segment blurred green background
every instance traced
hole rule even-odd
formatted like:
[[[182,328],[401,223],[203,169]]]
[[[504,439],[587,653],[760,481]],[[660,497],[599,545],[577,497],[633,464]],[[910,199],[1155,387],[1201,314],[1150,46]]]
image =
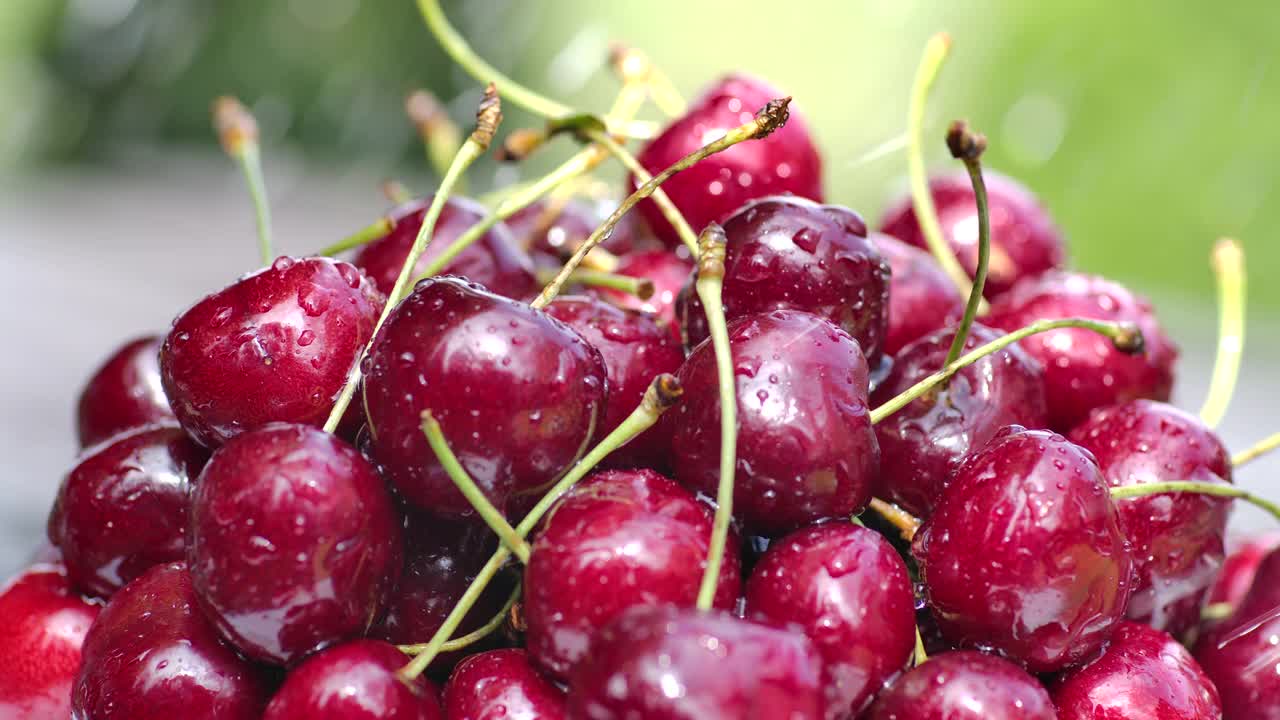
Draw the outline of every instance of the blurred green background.
[[[1205,259],[1213,238],[1227,233],[1244,239],[1254,273],[1280,266],[1280,191],[1276,184],[1280,147],[1279,2],[1099,2],[1031,3],[1008,0],[960,0],[953,2],[598,2],[559,0],[471,0],[444,4],[452,20],[485,57],[526,84],[585,110],[606,108],[616,84],[601,62],[611,39],[644,48],[689,97],[723,71],[742,70],[762,75],[797,98],[826,154],[829,197],[875,219],[888,200],[905,186],[902,151],[880,152],[902,133],[909,83],[926,37],[948,29],[956,42],[930,111],[931,160],[948,163],[940,137],[947,120],[965,116],[991,137],[990,164],[1032,185],[1067,230],[1076,263],[1163,295],[1209,296],[1212,286]],[[209,100],[233,92],[252,107],[264,129],[265,153],[295,153],[313,174],[354,164],[425,187],[430,182],[413,132],[400,112],[405,91],[423,85],[448,102],[456,118],[465,121],[473,109],[478,84],[447,62],[409,0],[4,0],[0,10],[0,169],[19,176],[86,164],[109,168],[142,164],[157,151],[217,152],[208,122]],[[1280,307],[1280,284],[1253,283],[1254,302]],[[571,147],[568,140],[521,171],[545,167]],[[534,121],[509,111],[507,129]],[[480,168],[478,183],[492,182],[492,168]]]

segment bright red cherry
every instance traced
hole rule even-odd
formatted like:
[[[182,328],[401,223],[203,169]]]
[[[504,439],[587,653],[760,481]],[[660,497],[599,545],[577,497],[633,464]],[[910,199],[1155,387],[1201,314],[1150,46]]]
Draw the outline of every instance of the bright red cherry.
[[[603,214],[584,200],[571,199],[552,212],[547,201],[538,201],[520,210],[505,220],[518,245],[528,251],[535,265],[544,268],[559,268],[564,262],[591,234],[614,208],[608,207]],[[635,214],[626,214],[601,244],[604,249],[619,255],[630,253],[641,247],[652,247],[657,244],[640,232]]]
[[[322,426],[346,381],[352,364],[370,339],[384,298],[354,266],[326,258],[291,259],[282,256],[269,267],[251,274],[201,300],[175,320],[161,350],[160,364],[165,391],[182,426],[202,445],[215,448],[237,434],[276,421]]]
[[[633,295],[614,290],[598,289],[596,293],[616,305],[655,314],[660,322],[668,327],[676,340],[680,341],[680,329],[676,319],[676,302],[680,291],[693,270],[693,262],[674,251],[656,250],[633,253],[623,256],[616,270],[616,274],[650,280],[654,285],[654,293],[648,300],[642,300]]]
[[[160,337],[148,336],[130,341],[116,351],[96,371],[83,388],[78,401],[77,424],[80,446],[85,447],[96,444],[124,430],[151,424],[174,420],[174,414],[165,395],[161,382],[158,357],[161,343]]]
[[[1225,720],[1280,720],[1280,551],[1271,551],[1260,565],[1255,583],[1240,605],[1229,619],[1210,628],[1201,636],[1194,647],[1194,657],[1220,693]]]
[[[693,607],[705,569],[712,528],[712,511],[676,482],[647,469],[599,472],[569,492],[548,515],[534,543],[524,579],[524,614],[527,625],[527,644],[532,660],[556,678],[565,679],[587,652],[591,638],[601,628],[631,606],[668,604]],[[733,609],[740,594],[741,582],[737,542],[728,542],[715,598],[715,607]]]
[[[745,592],[747,617],[762,618],[780,626],[798,626],[814,643],[824,660],[824,684],[829,718],[856,718],[887,681],[906,666],[915,644],[915,618],[913,586],[905,563],[889,543],[875,531],[846,522],[836,521],[799,530],[773,543],[750,576]]]
[[[1221,572],[1211,590],[1207,602],[1211,604],[1225,603],[1234,608],[1242,601],[1252,585],[1261,562],[1271,551],[1280,546],[1280,531],[1270,531],[1246,538],[1225,559]]]
[[[499,649],[472,655],[460,662],[445,685],[443,697],[446,717],[452,720],[564,720],[566,716],[566,693],[539,673],[530,663],[524,650],[516,649]]]
[[[988,197],[991,237],[989,265],[983,294],[991,300],[1006,292],[1022,279],[1035,277],[1062,266],[1065,261],[1065,241],[1060,230],[1028,189],[1009,177],[989,171],[983,172]],[[929,185],[945,238],[970,276],[975,272],[978,254],[978,217],[971,180],[965,171],[930,178]],[[914,211],[911,197],[906,197],[886,213],[881,226],[882,231],[922,249],[928,248]]]
[[[960,650],[939,654],[897,679],[878,699],[867,716],[867,720],[1058,720],[1048,693],[1038,681],[1013,663],[985,653]]]
[[[857,342],[833,323],[804,311],[782,310],[741,319],[728,327],[736,381],[738,431],[734,510],[749,533],[776,536],[825,518],[850,516],[868,503],[879,464],[879,453],[867,406],[868,369]],[[695,349],[677,375],[686,391],[682,401],[662,418],[672,436],[672,459],[678,480],[693,490],[714,496],[719,482],[720,406],[715,358],[709,341]]]
[[[407,657],[392,644],[374,640],[356,640],[323,650],[309,657],[290,672],[267,706],[261,720],[442,720],[444,716],[440,707],[438,690],[421,676],[410,682],[403,681],[395,673],[407,663]]]
[[[604,417],[606,372],[600,353],[564,324],[529,305],[506,299],[459,278],[441,277],[424,281],[390,314],[366,362],[364,397],[373,436],[372,451],[385,474],[416,507],[442,513],[466,514],[472,508],[437,461],[421,430],[421,412],[431,410],[458,460],[494,504],[502,508],[513,493],[529,493],[545,487],[575,461]]]
[[[215,452],[199,478],[191,498],[188,551],[191,576],[202,606],[222,635],[245,655],[263,662],[285,665],[321,647],[365,633],[377,618],[402,566],[400,523],[388,490],[372,466],[353,448],[332,435],[307,426],[274,424],[238,436]]]
[[[883,233],[871,233],[869,237],[881,254],[889,263],[891,270],[887,327],[883,345],[884,353],[895,356],[904,346],[925,335],[958,321],[963,314],[966,300],[930,254]]]
[[[626,612],[596,635],[587,658],[578,664],[569,688],[569,717],[596,720],[751,720],[773,718],[792,720],[821,720],[824,716],[821,655],[804,635],[740,619],[723,612],[703,612],[666,606],[638,607]]]
[[[1038,673],[1053,672],[1085,660],[1101,649],[1125,613],[1133,562],[1105,481],[1091,454],[1057,434],[1013,427],[998,435],[962,465],[914,540],[913,553],[919,564],[927,598],[944,636],[957,645],[993,649]]]
[[[1021,341],[1023,348],[1044,365],[1047,397],[1052,428],[1065,433],[1084,420],[1092,410],[1132,399],[1143,398],[1165,401],[1169,400],[1178,350],[1160,326],[1149,303],[1118,284],[1096,276],[1053,272],[1023,283],[994,302],[984,324],[1010,332],[1038,320],[1076,317],[1136,323],[1143,333],[1145,347],[1141,353],[1127,354],[1114,347],[1110,339],[1086,329],[1062,328],[1034,335]]]

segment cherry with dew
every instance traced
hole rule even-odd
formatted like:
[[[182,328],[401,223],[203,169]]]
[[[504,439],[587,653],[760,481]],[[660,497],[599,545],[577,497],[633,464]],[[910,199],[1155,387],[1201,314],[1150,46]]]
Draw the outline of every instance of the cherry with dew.
[[[534,669],[523,649],[500,649],[471,655],[458,664],[444,688],[443,696],[446,718],[463,720],[507,720],[513,718],[532,720],[562,720],[566,718],[566,692]]]
[[[94,445],[125,430],[152,424],[173,421],[175,417],[162,386],[158,358],[162,339],[152,335],[131,340],[118,349],[99,367],[81,390],[77,407],[77,428],[81,448]]]
[[[955,322],[964,314],[965,299],[934,259],[926,252],[888,235],[873,232],[868,235],[881,254],[888,262],[891,270],[887,327],[882,348],[886,354],[893,356],[912,341]]]
[[[867,720],[1058,720],[1048,692],[1037,680],[1015,664],[1001,658],[975,651],[959,650],[939,654],[895,680],[878,698],[867,716]]]
[[[406,682],[395,673],[405,664],[405,656],[394,645],[376,640],[355,640],[314,653],[290,672],[267,706],[261,720],[443,720],[438,690],[422,676]]]

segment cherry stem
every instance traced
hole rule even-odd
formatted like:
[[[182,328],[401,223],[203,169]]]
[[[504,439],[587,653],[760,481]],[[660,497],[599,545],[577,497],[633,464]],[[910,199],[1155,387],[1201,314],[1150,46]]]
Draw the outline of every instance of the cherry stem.
[[[920,630],[917,622],[915,629],[915,642],[913,654],[913,663],[916,668],[928,661],[928,657]]]
[[[446,642],[441,645],[438,652],[452,652],[464,649],[487,637],[502,627],[512,609],[521,596],[522,587],[518,582],[501,610],[483,625],[471,632]],[[424,652],[428,644],[424,643],[397,646],[401,651],[412,656]]]
[[[1219,327],[1217,351],[1209,390],[1199,414],[1205,425],[1212,429],[1220,424],[1230,403],[1239,374],[1245,334],[1246,277],[1243,250],[1234,239],[1224,238],[1218,241],[1212,252],[1212,261],[1218,292]]]
[[[872,498],[868,506],[892,525],[899,530],[901,537],[908,542],[912,541],[921,524],[919,519],[897,505],[877,498]]]
[[[1039,320],[978,347],[937,371],[873,410],[870,415],[872,423],[877,424],[942,383],[947,381],[959,370],[1020,340],[1035,334],[1057,329],[1070,328],[1086,329],[1109,337],[1117,349],[1127,353],[1141,352],[1144,344],[1140,329],[1134,323],[1103,321],[1085,318],[1064,318]]]
[[[1266,454],[1280,447],[1280,431],[1265,438],[1249,448],[1233,456],[1232,461],[1233,467],[1238,468],[1261,456]]]
[[[413,268],[429,243],[436,223],[457,181],[474,161],[486,152],[502,119],[501,104],[494,84],[489,84],[476,113],[476,128],[459,150],[440,184],[424,217],[418,233],[375,325],[369,341],[353,363],[344,386],[324,426],[324,431],[332,433],[336,429],[350,403],[361,377],[360,361],[369,351],[387,317],[407,292]]]
[[[764,138],[787,122],[790,97],[772,100],[754,116],[752,120],[736,128],[730,129],[725,135],[682,158],[642,185],[623,201],[604,223],[598,227],[576,251],[557,276],[531,304],[536,308],[543,307],[554,298],[568,278],[591,250],[605,239],[625,214],[640,201],[652,195],[657,188],[669,178],[706,157],[724,150],[746,140]]]
[[[420,89],[408,94],[405,103],[405,111],[421,138],[428,163],[438,176],[442,177],[446,174],[454,156],[463,143],[461,131],[451,119],[436,97],[425,90]],[[465,187],[459,183],[460,192],[465,192]]]
[[[683,391],[677,379],[670,374],[662,374],[653,380],[638,407],[615,429],[581,459],[541,498],[515,528],[515,533],[522,538],[526,537],[556,502],[612,452],[652,426],[664,412],[677,402]],[[401,677],[410,681],[424,672],[511,554],[506,546],[500,546],[482,568],[433,636],[412,661],[399,671]]]
[[[395,179],[389,179],[384,181],[381,187],[383,194],[389,201],[398,205],[406,203],[413,199],[413,195],[409,189],[401,182]]]
[[[1234,606],[1228,602],[1219,602],[1207,605],[1202,609],[1200,619],[1205,622],[1215,622],[1227,619],[1234,612]]]
[[[1231,498],[1244,500],[1271,514],[1276,520],[1280,520],[1280,505],[1233,485],[1209,482],[1189,481],[1163,481],[1136,485],[1120,486],[1110,488],[1111,497],[1116,500],[1168,493],[1191,493]]]
[[[990,248],[990,224],[987,193],[983,176],[980,158],[986,148],[987,142],[985,135],[972,131],[964,121],[954,121],[949,129],[946,140],[953,157],[962,161],[969,175],[974,193],[979,224],[977,264],[965,311],[960,322],[943,365],[950,365],[961,355],[973,323],[983,301],[983,292],[988,271]]]
[[[258,126],[254,117],[237,99],[227,96],[216,99],[213,106],[213,123],[221,144],[227,154],[236,160],[242,170],[255,210],[255,217],[261,260],[264,265],[270,263],[274,258],[270,210],[261,163]]]
[[[653,280],[597,271],[578,269],[570,276],[569,283],[592,287],[606,288],[634,296],[641,300],[646,300],[652,297],[655,291]],[[549,282],[554,271],[547,270],[536,273],[540,282]]]
[[[396,222],[388,216],[384,216],[340,241],[320,250],[316,254],[322,256],[334,256],[344,252],[364,245],[385,236],[393,230]]]

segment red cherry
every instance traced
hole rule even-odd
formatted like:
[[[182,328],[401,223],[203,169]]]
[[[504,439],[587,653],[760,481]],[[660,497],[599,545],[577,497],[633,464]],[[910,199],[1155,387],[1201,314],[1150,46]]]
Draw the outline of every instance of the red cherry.
[[[925,335],[958,321],[963,314],[966,300],[930,254],[883,233],[872,233],[868,236],[891,267],[888,318],[883,350],[887,355],[896,355],[904,346]]]
[[[586,201],[574,199],[567,201],[549,221],[545,215],[549,207],[546,201],[538,201],[518,211],[505,220],[518,246],[526,248],[536,267],[558,269],[572,252],[588,238],[614,208],[608,207],[603,214]],[[634,214],[627,214],[613,229],[600,246],[613,253],[623,255],[641,248],[650,249],[657,244],[640,232]]]
[[[1280,637],[1280,551],[1271,551],[1260,565],[1254,585],[1230,618],[1208,629],[1195,644],[1194,657],[1219,692],[1225,717],[1229,720],[1280,720]]]
[[[311,656],[290,672],[267,706],[261,720],[443,720],[438,690],[421,676],[410,682],[403,681],[395,673],[406,664],[406,656],[391,644],[373,640],[356,640],[321,651]]]
[[[159,337],[149,336],[130,341],[113,353],[96,371],[83,388],[78,401],[77,422],[80,447],[94,445],[124,430],[175,419],[161,384],[158,356],[161,342]]]
[[[868,720],[1058,720],[1048,693],[1038,681],[1016,665],[997,657],[974,651],[952,651],[937,655],[900,677],[879,697],[868,715]]]
[[[615,274],[651,280],[654,285],[654,293],[647,301],[619,291],[601,288],[594,291],[600,296],[621,307],[653,313],[661,323],[670,329],[677,342],[681,339],[680,329],[676,319],[676,303],[679,292],[693,270],[692,261],[673,251],[658,250],[633,253],[622,257]]]
[[[1270,531],[1247,538],[1232,552],[1226,557],[1219,575],[1210,592],[1207,602],[1211,604],[1225,603],[1234,608],[1242,601],[1252,585],[1262,560],[1273,550],[1280,546],[1280,531]]]
[[[444,688],[445,715],[452,720],[562,720],[566,717],[566,693],[540,674],[530,663],[525,652],[519,649],[499,649],[472,655],[459,663]]]

